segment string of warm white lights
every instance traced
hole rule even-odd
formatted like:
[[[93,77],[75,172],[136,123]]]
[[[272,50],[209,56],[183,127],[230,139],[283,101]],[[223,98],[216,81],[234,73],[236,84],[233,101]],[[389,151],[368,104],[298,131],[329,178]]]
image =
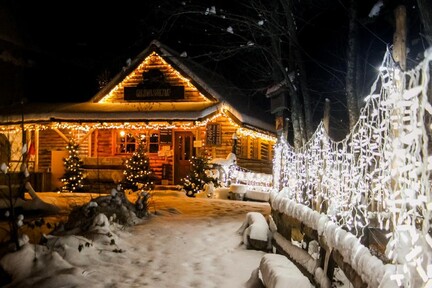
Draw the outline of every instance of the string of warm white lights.
[[[254,172],[243,168],[237,165],[231,165],[228,169],[228,176],[231,183],[239,184],[243,184],[247,185],[251,187],[257,186],[263,189],[267,187],[269,191],[272,186],[273,176],[270,174]]]
[[[275,143],[276,139],[273,135],[251,129],[240,127],[232,118],[229,114],[229,106],[223,105],[219,113],[200,121],[180,121],[173,123],[169,123],[165,121],[159,122],[145,122],[115,123],[100,122],[88,123],[66,122],[55,122],[47,124],[24,124],[24,129],[28,131],[52,129],[64,129],[76,131],[81,131],[85,133],[93,129],[109,129],[132,130],[149,130],[172,129],[177,129],[188,130],[206,126],[210,122],[214,121],[221,117],[226,117],[231,125],[237,129],[237,134],[241,136],[263,139]],[[122,95],[122,91],[124,87],[124,83],[133,82],[142,77],[142,72],[152,66],[163,66],[165,75],[167,79],[179,79],[188,89],[198,93],[203,99],[207,99],[191,82],[191,80],[185,77],[155,52],[153,52],[145,58],[140,65],[124,78],[122,82],[115,86],[108,94],[98,101],[100,103],[109,103],[116,102],[118,95]],[[11,133],[15,132],[20,133],[22,128],[21,123],[16,125],[11,125],[0,127],[0,131]]]
[[[425,51],[425,59],[413,70],[406,72],[400,71],[392,60],[389,50],[385,56],[377,78],[365,100],[365,106],[361,111],[359,119],[352,131],[343,141],[336,142],[329,138],[321,122],[311,140],[301,149],[295,150],[281,137],[275,146],[274,159],[274,188],[297,202],[326,213],[330,219],[360,237],[364,227],[373,225],[388,231],[391,238],[389,244],[390,252],[387,256],[403,268],[392,276],[406,287],[432,287],[432,239],[430,234],[432,211],[430,172],[432,168],[432,159],[429,155],[431,146],[430,139],[432,106],[427,97],[430,74],[429,68],[432,61],[432,50]],[[417,278],[424,285],[418,286]]]
[[[198,92],[201,96],[205,98],[203,94],[197,90],[195,86],[191,83],[189,79],[185,77],[179,72],[175,69],[160,56],[156,52],[152,52],[136,69],[124,78],[124,80],[113,88],[110,92],[99,101],[99,103],[108,103],[113,102],[113,100],[119,91],[120,91],[124,88],[123,83],[126,83],[132,79],[135,79],[142,76],[137,74],[143,72],[148,66],[161,63],[167,70],[166,73],[168,75],[174,75],[177,79],[181,79],[181,80],[185,86]]]
[[[249,136],[253,138],[259,138],[273,142],[276,142],[276,138],[272,135],[246,128],[240,127],[230,116],[224,108],[220,112],[210,117],[200,121],[180,122],[182,121],[171,123],[171,124],[165,121],[161,122],[109,122],[111,123],[103,122],[104,123],[96,122],[89,123],[63,122],[55,122],[47,124],[24,124],[24,130],[29,131],[52,129],[64,129],[74,131],[80,131],[85,133],[93,129],[107,129],[130,130],[149,130],[172,129],[190,130],[199,127],[204,127],[209,123],[216,121],[221,117],[225,117],[233,128],[237,128],[237,134],[240,136]],[[1,127],[0,130],[4,132],[13,133],[21,133],[22,126],[18,125],[12,125]]]

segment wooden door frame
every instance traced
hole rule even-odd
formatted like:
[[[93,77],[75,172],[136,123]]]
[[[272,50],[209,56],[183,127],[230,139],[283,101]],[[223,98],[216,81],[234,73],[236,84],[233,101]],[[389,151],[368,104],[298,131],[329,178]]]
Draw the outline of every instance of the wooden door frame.
[[[173,138],[174,136],[173,145],[173,153],[174,151],[173,160],[173,183],[177,185],[181,184],[180,183],[180,178],[178,175],[177,165],[180,165],[178,164],[177,153],[178,153],[177,148],[178,143],[177,140],[177,136],[180,134],[185,134],[183,135],[189,134],[191,137],[191,141],[190,146],[191,144],[192,157],[195,153],[195,148],[193,147],[193,143],[195,138],[195,134],[191,131],[187,130],[182,130],[180,131],[174,131],[174,133]]]

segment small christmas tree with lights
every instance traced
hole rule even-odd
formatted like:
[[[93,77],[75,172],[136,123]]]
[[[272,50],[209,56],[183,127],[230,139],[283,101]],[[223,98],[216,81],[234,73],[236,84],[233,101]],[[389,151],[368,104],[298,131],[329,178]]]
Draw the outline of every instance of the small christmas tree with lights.
[[[65,174],[63,176],[60,180],[62,181],[63,185],[61,189],[62,192],[79,192],[83,191],[83,181],[84,177],[82,168],[83,162],[78,154],[79,144],[78,146],[72,139],[66,147],[69,152],[69,156],[67,158],[63,158],[65,170]]]
[[[195,197],[195,194],[204,189],[204,185],[210,182],[212,182],[216,188],[217,187],[220,186],[217,178],[209,176],[207,172],[211,167],[209,163],[209,158],[204,156],[198,157],[192,157],[190,161],[191,165],[191,170],[189,174],[185,178],[181,179],[183,184],[183,188],[186,192],[186,195],[190,197]]]
[[[144,145],[143,143],[140,143],[137,150],[133,154],[130,159],[127,160],[125,164],[125,170],[123,171],[124,177],[122,183],[123,189],[131,189],[134,191],[140,190],[147,191],[153,190],[154,186],[154,182],[156,178],[153,172],[150,167],[149,159],[145,152]]]

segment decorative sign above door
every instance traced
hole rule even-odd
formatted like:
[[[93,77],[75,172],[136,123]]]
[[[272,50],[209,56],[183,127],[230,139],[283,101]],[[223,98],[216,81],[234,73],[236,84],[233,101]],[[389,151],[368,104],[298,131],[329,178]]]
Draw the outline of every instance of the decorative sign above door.
[[[175,100],[184,99],[184,86],[173,86],[165,82],[165,77],[163,73],[158,69],[151,69],[148,71],[143,73],[143,82],[135,87],[124,87],[124,99],[130,101],[170,101]]]

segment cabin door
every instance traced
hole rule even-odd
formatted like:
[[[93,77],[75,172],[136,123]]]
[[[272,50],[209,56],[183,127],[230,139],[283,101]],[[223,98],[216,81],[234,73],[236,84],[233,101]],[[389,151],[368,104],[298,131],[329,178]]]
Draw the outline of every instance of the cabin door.
[[[174,146],[174,184],[179,185],[181,184],[181,179],[185,177],[189,173],[191,166],[190,161],[195,154],[195,151],[193,147],[194,136],[192,132],[184,131],[180,132],[175,132],[174,139],[175,137]]]

